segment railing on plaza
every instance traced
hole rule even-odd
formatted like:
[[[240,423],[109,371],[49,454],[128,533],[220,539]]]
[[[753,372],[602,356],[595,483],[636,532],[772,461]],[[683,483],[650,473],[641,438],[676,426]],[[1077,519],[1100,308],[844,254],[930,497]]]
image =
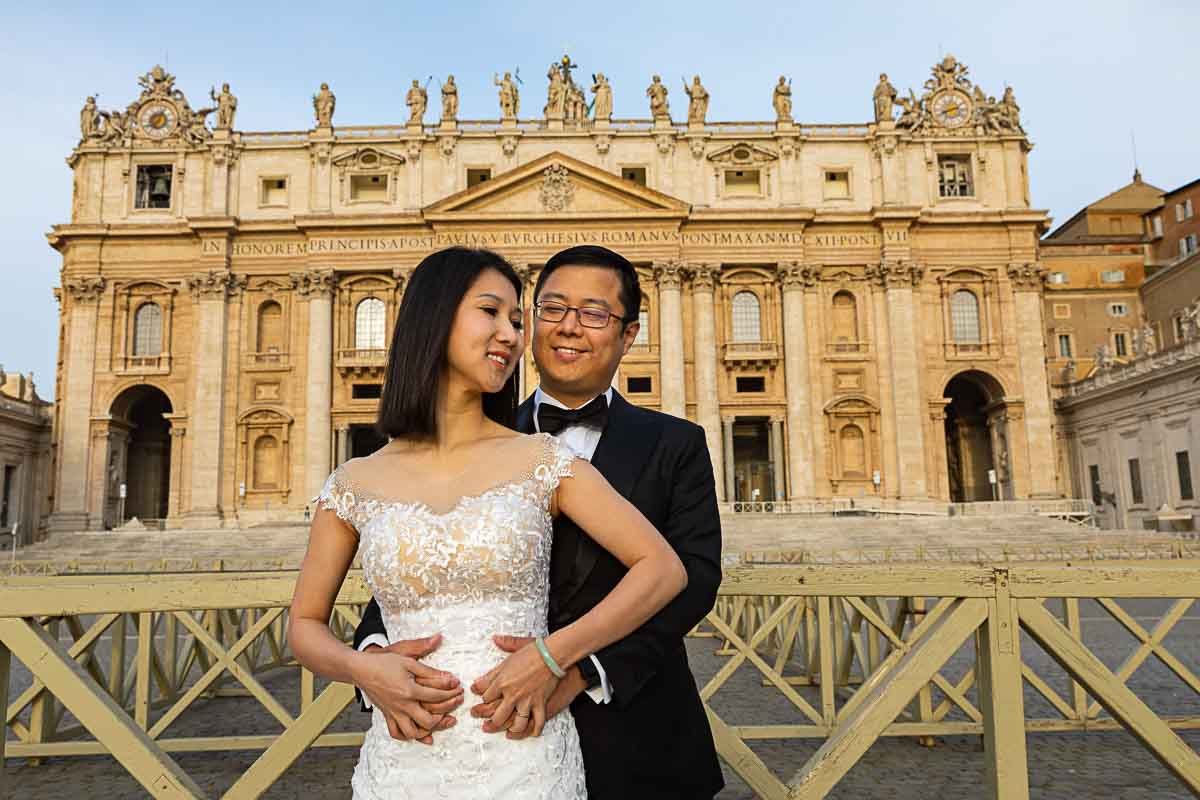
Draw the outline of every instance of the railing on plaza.
[[[746,563],[728,566],[716,606],[693,635],[710,639],[724,663],[701,688],[719,754],[760,798],[823,798],[880,736],[980,735],[984,742],[981,772],[993,798],[1028,799],[1026,732],[1130,730],[1190,791],[1200,793],[1200,758],[1174,731],[1200,728],[1200,716],[1156,714],[1136,692],[1129,678],[1152,655],[1168,668],[1184,693],[1200,695],[1193,648],[1172,652],[1169,636],[1200,595],[1200,561],[1193,556],[1184,560],[1066,564]],[[286,642],[286,609],[296,579],[296,572],[190,573],[24,576],[0,581],[0,691],[5,692],[7,738],[2,756],[30,758],[111,754],[154,797],[204,797],[204,792],[171,754],[239,750],[262,753],[224,794],[225,798],[258,797],[309,747],[358,746],[363,734],[326,730],[353,698],[349,685],[319,682],[295,664]],[[260,705],[281,732],[195,737],[176,732],[182,715],[203,714],[212,697],[239,697]],[[1080,601],[1092,601],[1134,638],[1137,648],[1112,670],[1087,646]],[[756,740],[824,739],[806,763],[785,784],[750,746]],[[336,635],[349,637],[368,593],[360,572],[354,571],[343,586],[331,622]],[[743,669],[776,698],[772,714],[760,703],[740,704],[733,676]],[[1148,623],[1144,608],[1133,614],[1122,602],[1135,597],[1167,601],[1165,612]],[[11,656],[32,672],[32,683],[9,698]],[[1038,704],[1025,705],[1025,683],[1036,693]],[[279,672],[297,679],[290,683],[270,679]]]
[[[807,501],[779,500],[732,501],[719,504],[723,513],[788,514],[852,514],[973,517],[1032,515],[1070,519],[1094,520],[1095,508],[1091,501],[1082,499],[1014,500],[1004,501],[977,501],[961,503],[947,503],[940,501],[906,500],[865,496],[833,498]]]

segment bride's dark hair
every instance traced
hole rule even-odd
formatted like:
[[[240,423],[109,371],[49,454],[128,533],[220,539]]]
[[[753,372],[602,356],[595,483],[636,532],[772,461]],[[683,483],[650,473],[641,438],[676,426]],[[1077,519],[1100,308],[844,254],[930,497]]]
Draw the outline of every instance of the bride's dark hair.
[[[446,363],[446,354],[452,326],[457,310],[468,290],[482,272],[493,268],[511,283],[520,301],[522,283],[512,267],[502,256],[487,250],[453,247],[432,254],[423,259],[410,276],[393,330],[376,428],[382,435],[393,438],[430,439],[437,435],[436,405],[438,389]],[[519,390],[517,369],[499,392],[483,394],[483,409],[486,417],[514,429]]]

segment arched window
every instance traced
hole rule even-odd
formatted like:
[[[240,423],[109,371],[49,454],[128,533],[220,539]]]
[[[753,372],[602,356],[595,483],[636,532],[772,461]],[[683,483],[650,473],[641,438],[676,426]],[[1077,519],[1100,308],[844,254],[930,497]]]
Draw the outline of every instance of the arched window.
[[[847,291],[839,291],[834,295],[832,303],[833,313],[832,340],[834,344],[834,349],[840,351],[853,351],[857,348],[858,330],[856,301],[853,294]]]
[[[761,321],[759,300],[753,292],[744,291],[736,293],[732,301],[732,326],[733,342],[754,342],[761,341]]]
[[[385,349],[385,330],[386,314],[384,302],[377,298],[370,297],[363,300],[358,304],[355,316],[355,347],[360,350],[369,349]]]
[[[137,309],[134,319],[134,329],[133,356],[159,356],[162,351],[162,313],[158,305],[153,303],[145,303]]]
[[[634,342],[635,345],[650,345],[649,313],[647,309],[641,309],[638,316],[639,330]]]
[[[255,441],[253,455],[253,484],[256,489],[273,489],[278,487],[279,463],[279,442],[271,435],[262,435]]]
[[[950,306],[953,341],[962,344],[979,344],[981,341],[979,307],[978,301],[974,293],[964,289],[955,291],[951,297]]]
[[[857,425],[849,424],[842,428],[839,435],[841,452],[842,470],[844,476],[866,476],[866,459],[865,442],[863,432]]]
[[[257,348],[259,353],[277,353],[283,351],[283,334],[282,309],[279,303],[274,301],[268,301],[259,306],[257,332]]]

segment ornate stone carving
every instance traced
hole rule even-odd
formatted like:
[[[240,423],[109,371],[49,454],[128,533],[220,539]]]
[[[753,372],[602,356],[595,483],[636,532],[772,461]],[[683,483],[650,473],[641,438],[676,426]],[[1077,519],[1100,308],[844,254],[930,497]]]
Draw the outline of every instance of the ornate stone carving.
[[[721,264],[717,263],[703,263],[694,265],[690,269],[692,281],[693,290],[699,292],[712,292],[720,278]]]
[[[655,135],[655,140],[657,148],[660,154],[664,155],[668,155],[673,151],[675,144],[675,139],[674,134],[666,133]]]
[[[560,212],[566,210],[572,199],[575,187],[570,177],[570,173],[563,165],[553,164],[543,171],[543,178],[539,193],[539,197],[542,207],[546,210],[552,212]]]
[[[543,110],[546,120],[564,120],[568,87],[558,63],[552,63],[548,69],[547,76],[549,83],[547,91],[547,102]]]
[[[701,83],[700,75],[695,75],[690,87],[685,80],[683,84],[684,92],[689,97],[688,118],[689,125],[698,126],[704,126],[710,97],[707,90]]]
[[[688,141],[691,153],[694,158],[699,159],[703,158],[705,152],[706,144],[705,136],[692,136]]]
[[[546,105],[543,110],[546,120],[567,121],[581,123],[587,118],[587,103],[583,89],[576,84],[571,74],[571,70],[576,67],[568,55],[564,55],[560,61],[551,65],[547,74],[549,82]]]
[[[439,137],[438,142],[439,150],[444,157],[451,158],[454,153],[456,148],[457,136],[453,135]]]
[[[1133,354],[1135,358],[1154,355],[1157,351],[1157,343],[1154,328],[1149,322],[1145,322],[1142,326],[1136,327],[1132,333],[1132,340]]]
[[[912,261],[898,261],[892,260],[868,265],[866,269],[866,277],[878,285],[888,289],[893,288],[916,287],[920,284],[924,274],[924,267]]]
[[[107,281],[101,276],[63,279],[63,287],[73,302],[80,303],[97,302],[103,294]]]
[[[1094,357],[1094,365],[1097,370],[1106,370],[1111,369],[1114,365],[1114,360],[1108,344],[1102,344],[1096,350]]]
[[[127,145],[135,138],[141,141],[164,142],[182,139],[189,144],[201,145],[212,135],[205,124],[206,117],[215,111],[223,113],[218,122],[218,128],[226,121],[231,127],[237,99],[225,92],[219,97],[210,91],[218,105],[208,108],[193,110],[182,92],[174,87],[175,77],[156,65],[152,70],[137,79],[142,90],[138,98],[122,110],[103,111],[97,108],[94,97],[89,97],[80,112],[81,144],[108,145]]]
[[[1010,264],[1007,271],[1009,279],[1016,291],[1040,291],[1048,272],[1037,263],[1025,263],[1023,264]]]
[[[230,83],[223,83],[221,92],[218,96],[215,90],[210,88],[210,97],[216,104],[217,119],[215,129],[227,131],[232,130],[237,106],[237,98],[230,92]]]
[[[395,290],[398,295],[403,292],[404,287],[406,284],[411,270],[401,267],[397,267],[392,269],[392,276],[396,283]]]
[[[797,261],[778,263],[776,272],[777,280],[784,290],[806,289],[815,286],[820,277],[821,266],[813,264],[807,264]]]
[[[781,75],[773,91],[772,104],[776,114],[776,121],[780,123],[789,123],[793,122],[792,105],[792,92],[790,82],[786,77]]]
[[[208,300],[223,299],[239,293],[244,289],[247,283],[247,277],[229,272],[210,271],[205,273],[200,273],[190,276],[187,280],[187,285],[193,297],[199,300]]]
[[[322,271],[297,272],[289,274],[293,287],[303,297],[332,296],[337,287],[337,274],[331,270],[320,270]]]
[[[427,90],[421,86],[418,79],[413,79],[412,84],[406,95],[405,103],[409,110],[408,125],[420,126],[423,122],[423,118],[428,102]]]
[[[505,72],[502,80],[494,74],[494,85],[499,87],[499,102],[502,120],[516,120],[519,113],[519,91],[509,72]]]
[[[591,90],[594,94],[592,112],[594,121],[610,121],[613,113],[613,98],[611,86],[603,73],[597,73],[593,75],[594,82]]]
[[[873,94],[875,122],[892,121],[892,114],[897,95],[897,91],[890,82],[886,73],[881,73]]]
[[[336,97],[329,88],[328,83],[322,83],[319,92],[313,96],[313,106],[318,129],[331,127],[336,104]]]
[[[653,273],[660,289],[668,289],[679,290],[688,272],[685,264],[676,261],[655,263],[653,267]]]
[[[646,90],[646,95],[650,100],[650,113],[656,123],[670,124],[670,117],[667,87],[662,83],[659,75],[653,75],[651,84]]]
[[[328,143],[317,143],[313,145],[310,156],[314,163],[322,166],[329,163],[332,152],[332,145]]]
[[[457,119],[458,107],[459,100],[458,95],[458,91],[453,74],[449,75],[446,82],[441,88],[442,112],[442,122],[453,121]]]
[[[503,136],[500,141],[503,153],[507,156],[511,156],[516,152],[519,140],[519,137],[511,135]]]
[[[609,134],[596,134],[593,136],[597,152],[601,155],[607,154],[609,151],[613,137]]]

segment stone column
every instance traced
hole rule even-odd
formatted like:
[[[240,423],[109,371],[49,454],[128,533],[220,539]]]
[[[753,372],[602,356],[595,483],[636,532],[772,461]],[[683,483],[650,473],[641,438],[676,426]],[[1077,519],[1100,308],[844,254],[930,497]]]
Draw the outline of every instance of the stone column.
[[[335,466],[339,466],[347,461],[350,457],[349,450],[349,426],[341,425],[336,428],[336,439]]]
[[[63,280],[63,294],[66,298],[67,336],[62,394],[57,400],[61,405],[61,429],[58,434],[58,479],[56,489],[56,506],[48,523],[52,531],[82,530],[87,519],[88,470],[90,459],[92,403],[94,389],[96,328],[99,302],[105,290],[105,279],[98,276]],[[93,487],[94,491],[104,491],[101,487]]]
[[[771,436],[772,460],[774,476],[774,487],[775,499],[779,501],[786,500],[785,465],[783,441],[783,417],[774,416],[770,418],[771,426]]]
[[[723,431],[723,455],[725,479],[725,502],[734,502],[736,495],[734,450],[733,441],[733,428],[736,417],[722,417]]]
[[[1011,264],[1008,269],[1008,277],[1014,293],[1015,324],[1018,350],[1018,359],[1025,403],[1025,425],[1029,456],[1030,494],[1031,498],[1048,498],[1056,496],[1052,426],[1053,414],[1045,365],[1043,338],[1043,283],[1046,272],[1038,263]]]
[[[815,481],[812,465],[814,445],[809,377],[807,326],[805,311],[805,289],[815,285],[818,275],[818,268],[803,265],[799,262],[787,262],[778,266],[778,278],[783,295],[784,349],[785,381],[787,398],[788,472],[791,490],[788,496],[792,499],[812,499],[815,495]]]
[[[682,320],[681,286],[686,270],[682,264],[675,262],[654,264],[654,272],[659,291],[660,343],[661,360],[660,364],[662,411],[686,419],[686,404],[684,378],[683,326]]]
[[[900,494],[902,498],[921,499],[927,497],[924,434],[924,414],[917,351],[919,344],[916,329],[916,314],[913,290],[920,282],[924,270],[913,261],[885,261],[868,269],[868,274],[884,287],[887,316],[888,343],[892,381],[892,398],[894,407]]]
[[[183,450],[185,441],[186,427],[183,421],[183,415],[166,415],[170,423],[169,432],[171,439],[167,528],[172,528],[179,517],[181,512],[182,485],[184,456]]]
[[[694,266],[692,274],[697,421],[704,430],[713,467],[718,500],[725,501],[725,483],[722,477],[724,459],[723,452],[717,376],[717,358],[714,313],[714,285],[720,274],[720,264],[702,264]]]
[[[192,276],[187,282],[194,298],[195,324],[195,338],[193,346],[192,385],[193,389],[189,412],[191,438],[193,442],[189,481],[190,493],[190,507],[186,514],[190,526],[219,527],[222,519],[220,493],[224,481],[223,466],[226,455],[223,438],[226,384],[228,297],[238,284],[232,273],[212,271]]]
[[[332,468],[331,437],[331,401],[333,358],[332,345],[332,297],[336,284],[336,275],[331,271],[303,273],[299,287],[301,295],[306,298],[309,310],[308,327],[305,417],[305,474],[303,499],[306,503],[318,495]]]

